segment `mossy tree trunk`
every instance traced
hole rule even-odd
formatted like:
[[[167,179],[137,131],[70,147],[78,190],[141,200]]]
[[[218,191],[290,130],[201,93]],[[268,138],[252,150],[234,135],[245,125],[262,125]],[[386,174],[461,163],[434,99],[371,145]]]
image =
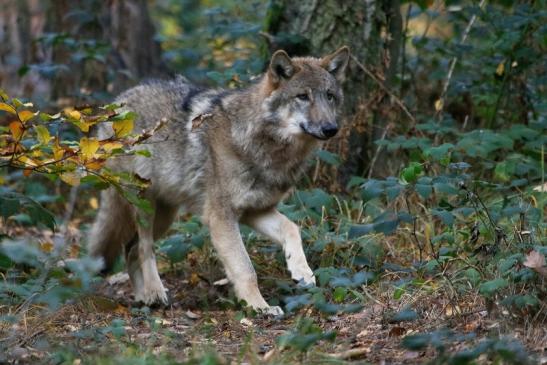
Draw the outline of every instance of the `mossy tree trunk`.
[[[272,50],[282,48],[294,55],[310,55],[320,56],[331,52],[344,45],[350,46],[354,58],[389,84],[395,79],[401,37],[400,24],[400,4],[398,0],[383,1],[377,0],[303,0],[299,1],[285,0],[273,0],[264,28]],[[341,181],[345,181],[352,175],[362,175],[367,173],[376,148],[372,141],[381,137],[386,122],[376,107],[381,104],[385,94],[376,81],[372,80],[356,62],[351,61],[345,84],[345,128],[337,139],[329,143],[328,148],[342,155],[345,161],[338,171]]]

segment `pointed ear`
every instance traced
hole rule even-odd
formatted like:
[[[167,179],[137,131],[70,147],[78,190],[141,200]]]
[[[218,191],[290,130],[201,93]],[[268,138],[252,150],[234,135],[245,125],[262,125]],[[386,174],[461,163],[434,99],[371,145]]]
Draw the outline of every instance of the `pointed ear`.
[[[321,62],[321,66],[334,76],[339,82],[343,81],[345,77],[345,71],[348,64],[350,55],[350,51],[347,46],[343,46],[335,52],[331,54],[324,57]]]
[[[277,50],[273,55],[270,63],[269,70],[269,74],[271,78],[274,83],[278,83],[282,79],[287,79],[292,77],[296,71],[296,67],[293,63],[291,59],[286,52],[282,50]]]

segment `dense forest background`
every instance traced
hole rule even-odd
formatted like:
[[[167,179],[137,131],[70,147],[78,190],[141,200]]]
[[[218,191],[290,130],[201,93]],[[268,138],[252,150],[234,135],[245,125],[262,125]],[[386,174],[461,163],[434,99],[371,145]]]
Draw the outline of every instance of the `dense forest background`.
[[[545,184],[547,4],[543,0],[419,1],[338,0],[266,1],[190,0],[0,0],[0,362],[35,363],[340,363],[344,362],[462,364],[487,363],[546,363],[546,263]],[[147,79],[183,76],[208,87],[243,88],[264,71],[274,50],[285,49],[291,55],[321,56],[347,44],[353,51],[344,87],[346,94],[341,132],[312,156],[307,173],[289,199],[278,208],[301,225],[307,256],[319,282],[317,288],[297,289],[289,280],[280,249],[243,227],[244,235],[267,300],[284,308],[288,315],[276,320],[257,316],[239,304],[228,286],[199,218],[182,215],[158,246],[161,274],[173,298],[170,308],[146,308],[131,302],[129,285],[120,262],[114,276],[97,276],[97,263],[86,256],[86,235],[98,207],[98,191],[112,185],[136,206],[146,210],[147,203],[137,194],[147,183],[103,168],[106,161],[144,145],[154,131],[132,131],[134,115],[116,112],[112,100],[120,92]],[[95,124],[114,122],[115,138],[99,142],[92,133]]]

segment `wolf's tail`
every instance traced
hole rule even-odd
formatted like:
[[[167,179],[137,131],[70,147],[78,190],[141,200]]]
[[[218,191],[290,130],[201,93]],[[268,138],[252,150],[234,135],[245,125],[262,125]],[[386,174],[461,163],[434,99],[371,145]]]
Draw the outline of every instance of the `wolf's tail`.
[[[109,188],[101,193],[101,205],[95,221],[90,231],[88,247],[90,256],[103,259],[103,272],[109,271],[122,251],[122,248],[133,239],[136,234],[135,215],[134,208],[122,197],[113,188]]]

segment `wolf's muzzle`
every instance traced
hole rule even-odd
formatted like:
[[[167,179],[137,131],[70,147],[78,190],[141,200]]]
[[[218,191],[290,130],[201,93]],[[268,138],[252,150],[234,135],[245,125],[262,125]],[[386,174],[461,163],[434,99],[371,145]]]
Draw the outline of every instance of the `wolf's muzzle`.
[[[314,137],[321,140],[326,140],[336,135],[338,131],[338,127],[335,123],[313,124],[302,123],[300,126],[305,133]]]

